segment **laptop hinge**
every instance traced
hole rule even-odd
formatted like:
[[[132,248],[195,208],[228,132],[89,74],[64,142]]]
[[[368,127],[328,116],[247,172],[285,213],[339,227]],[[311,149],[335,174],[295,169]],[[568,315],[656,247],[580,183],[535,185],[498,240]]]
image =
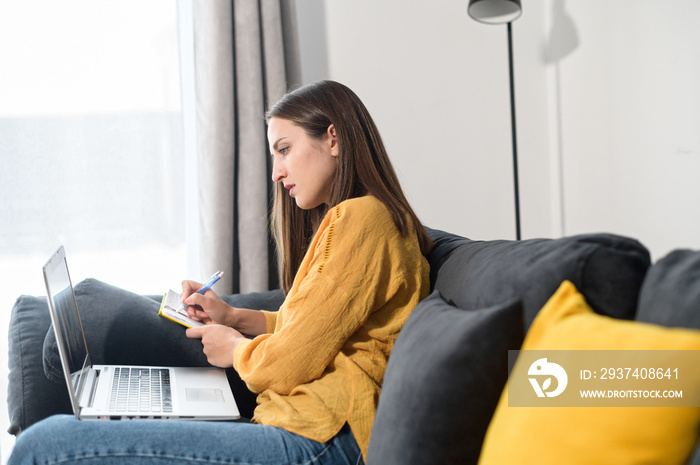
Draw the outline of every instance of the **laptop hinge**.
[[[87,374],[84,386],[83,386],[81,398],[80,402],[80,406],[85,408],[89,408],[93,407],[93,405],[97,388],[100,372],[100,370],[90,369]]]

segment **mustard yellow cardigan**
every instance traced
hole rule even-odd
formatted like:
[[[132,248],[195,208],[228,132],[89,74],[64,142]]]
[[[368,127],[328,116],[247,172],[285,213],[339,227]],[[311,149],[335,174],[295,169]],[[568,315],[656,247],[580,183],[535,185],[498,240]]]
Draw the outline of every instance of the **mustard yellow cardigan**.
[[[416,234],[402,237],[385,206],[372,195],[345,201],[329,210],[318,230],[295,277],[292,287],[278,312],[265,312],[268,333],[240,343],[233,353],[233,365],[249,388],[259,394],[253,422],[276,426],[320,442],[330,440],[348,422],[365,457],[388,357],[398,334],[412,310],[429,292],[429,264],[421,253]]]

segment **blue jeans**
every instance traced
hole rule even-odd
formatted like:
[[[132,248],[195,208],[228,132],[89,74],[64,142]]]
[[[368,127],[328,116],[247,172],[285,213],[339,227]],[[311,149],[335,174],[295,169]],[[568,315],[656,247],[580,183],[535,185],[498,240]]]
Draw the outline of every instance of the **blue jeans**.
[[[362,456],[352,432],[347,424],[335,437],[325,443],[320,443],[272,426],[233,422],[202,422],[143,420],[105,421],[78,421],[74,416],[58,415],[44,420],[32,426],[20,434],[7,465],[28,464],[143,464],[247,464],[343,464],[354,465],[363,464]]]

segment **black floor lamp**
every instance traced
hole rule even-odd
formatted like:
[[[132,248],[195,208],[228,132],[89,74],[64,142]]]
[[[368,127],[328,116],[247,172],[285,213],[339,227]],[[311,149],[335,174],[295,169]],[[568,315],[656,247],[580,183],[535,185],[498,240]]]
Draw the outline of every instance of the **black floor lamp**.
[[[521,239],[518,171],[516,125],[514,84],[512,34],[511,23],[515,20],[519,18],[522,13],[522,9],[520,0],[470,0],[467,9],[469,16],[479,22],[487,24],[507,24],[508,54],[510,86],[510,97],[511,119],[513,164],[515,207],[516,237],[518,241]]]

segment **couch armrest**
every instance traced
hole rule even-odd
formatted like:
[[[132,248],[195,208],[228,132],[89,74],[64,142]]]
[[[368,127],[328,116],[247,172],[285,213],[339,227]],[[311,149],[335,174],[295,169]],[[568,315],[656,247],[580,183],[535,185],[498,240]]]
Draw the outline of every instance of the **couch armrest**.
[[[16,435],[32,424],[44,418],[55,414],[72,412],[66,387],[49,380],[44,374],[42,351],[45,335],[51,324],[46,297],[20,296],[12,308],[9,330],[8,351],[8,362],[9,368],[7,398],[9,421],[8,433]]]

